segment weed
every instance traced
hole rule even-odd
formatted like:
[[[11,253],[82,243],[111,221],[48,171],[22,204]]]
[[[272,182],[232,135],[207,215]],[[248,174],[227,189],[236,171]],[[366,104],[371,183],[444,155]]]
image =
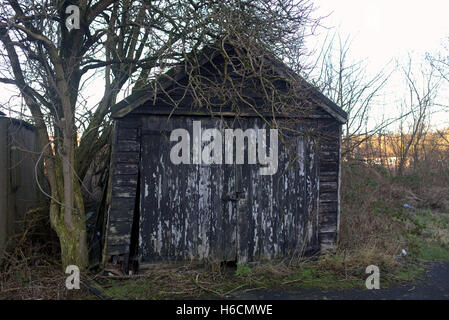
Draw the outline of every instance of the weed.
[[[240,276],[249,276],[251,273],[251,269],[247,264],[243,264],[239,263],[237,265],[237,270],[235,271],[235,275]]]

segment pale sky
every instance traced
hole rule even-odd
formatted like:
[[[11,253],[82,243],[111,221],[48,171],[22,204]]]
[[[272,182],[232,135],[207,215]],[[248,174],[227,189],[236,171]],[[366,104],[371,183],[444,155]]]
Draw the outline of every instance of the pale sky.
[[[373,74],[377,73],[390,62],[392,68],[396,60],[403,62],[409,53],[413,56],[417,69],[426,53],[431,53],[442,51],[444,43],[449,46],[449,0],[429,0],[425,1],[407,0],[315,0],[316,16],[329,16],[322,20],[322,24],[331,30],[317,29],[317,36],[309,39],[310,46],[314,46],[324,39],[327,33],[337,31],[344,37],[348,36],[352,39],[350,53],[350,58],[356,61],[365,60],[368,71]],[[379,107],[380,112],[393,112],[398,108],[397,101],[401,99],[404,92],[403,83],[398,74],[394,74],[385,91],[386,95],[385,100],[387,106]],[[439,127],[449,126],[449,114],[440,111],[434,118],[432,123]],[[449,93],[449,85],[447,90],[441,90],[440,100],[449,106]]]
[[[323,20],[324,25],[339,29],[342,34],[354,36],[352,51],[354,55],[370,58],[374,64],[383,64],[393,57],[405,54],[410,51],[417,53],[422,53],[439,49],[443,40],[449,36],[449,0],[429,0],[425,1],[407,0],[314,0],[317,7],[316,14],[320,16],[331,15]]]

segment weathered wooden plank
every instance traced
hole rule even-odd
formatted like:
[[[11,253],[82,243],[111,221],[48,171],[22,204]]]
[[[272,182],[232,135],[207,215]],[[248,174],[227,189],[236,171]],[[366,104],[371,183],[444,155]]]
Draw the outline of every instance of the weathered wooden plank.
[[[321,202],[320,200],[320,206],[319,211],[320,209],[320,214],[322,213],[333,212],[337,212],[338,206],[338,205],[337,201],[331,202]]]
[[[323,143],[319,145],[318,144],[318,149],[321,154],[325,153],[326,152],[332,153],[339,152],[339,147],[338,143],[333,144],[327,143]],[[336,161],[337,159],[333,160]]]
[[[237,259],[237,206],[236,202],[230,201],[226,201],[225,198],[231,196],[235,190],[235,166],[229,165],[225,165],[221,167],[223,171],[222,177],[221,200],[222,204],[221,209],[222,213],[221,226],[221,233],[219,241],[222,242],[220,246],[223,252],[223,261],[232,261]]]
[[[338,183],[336,182],[326,182],[322,181],[324,182],[320,182],[320,192],[336,192],[338,187]]]
[[[118,140],[121,141],[137,141],[139,137],[139,129],[137,128],[130,129],[128,128],[123,128],[118,130]]]
[[[118,236],[127,235],[131,233],[131,231],[132,223],[129,223],[129,221],[119,221],[111,220],[110,219],[109,224],[108,236]]]
[[[136,164],[138,164],[140,159],[140,153],[138,152],[127,152],[123,153],[115,152],[113,156],[116,163]]]
[[[338,162],[339,158],[339,154],[338,151],[321,151],[320,156],[320,160],[323,162]]]
[[[114,185],[117,186],[131,186],[136,187],[137,185],[137,177],[134,175],[114,175],[113,177]]]
[[[320,201],[323,202],[334,202],[338,200],[337,193],[338,192],[322,192],[324,193],[320,193]]]
[[[339,169],[339,166],[337,162],[320,162],[320,171],[323,176],[324,172],[331,172],[337,174]]]
[[[118,142],[115,151],[118,152],[140,152],[140,143],[136,141],[132,140],[118,140]]]
[[[323,228],[331,227],[331,226],[335,229],[336,229],[337,223],[337,219],[338,219],[337,215],[337,211],[331,211],[333,212],[329,212],[321,213],[319,217],[320,229],[320,230],[322,233],[324,229]]]
[[[105,254],[108,255],[112,256],[113,255],[119,255],[125,253],[129,251],[129,245],[117,245],[109,244],[109,242],[106,248]]]
[[[136,190],[136,185],[124,185],[114,184],[112,187],[112,195],[113,197],[124,198],[131,198],[135,200],[137,188]]]
[[[108,245],[113,246],[122,246],[128,249],[129,249],[130,241],[130,234],[109,234],[108,232]]]
[[[114,169],[114,174],[119,175],[133,175],[137,176],[139,170],[138,165],[138,164],[118,163],[116,163]]]
[[[134,116],[130,115],[125,118],[116,120],[116,124],[117,130],[128,129],[140,128],[142,124],[142,118],[138,116]]]
[[[330,182],[334,182],[338,183],[338,175],[334,173],[332,173],[320,172],[319,179],[321,184],[322,183]]]
[[[109,216],[110,221],[127,221],[128,223],[132,223],[134,208],[133,210],[134,204],[131,208],[133,209],[129,209],[129,206],[124,209],[120,209],[116,208],[117,206],[114,202],[114,207],[110,209]]]
[[[323,245],[328,245],[332,246],[336,244],[335,243],[337,238],[337,233],[335,232],[321,232],[319,233],[320,243]]]
[[[115,197],[113,202],[111,204],[111,210],[114,211],[121,211],[130,212],[134,210],[135,203],[135,199],[127,197],[128,198],[121,198]]]

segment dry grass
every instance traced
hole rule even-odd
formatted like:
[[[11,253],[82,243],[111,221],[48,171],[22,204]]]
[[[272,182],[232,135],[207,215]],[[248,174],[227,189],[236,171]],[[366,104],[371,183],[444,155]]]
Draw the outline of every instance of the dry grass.
[[[337,254],[346,254],[346,265],[351,264],[355,266],[374,264],[391,270],[398,266],[398,261],[397,257],[403,248],[408,252],[414,252],[427,242],[432,242],[440,246],[446,244],[447,230],[445,223],[445,212],[449,213],[448,204],[449,184],[447,166],[440,162],[434,161],[430,163],[423,163],[415,168],[409,168],[402,177],[396,177],[381,167],[349,162],[343,164],[342,177],[342,198],[340,234]]]
[[[385,171],[374,169],[361,164],[355,164],[345,163],[342,170],[341,217],[338,251],[346,254],[349,264],[360,265],[367,265],[373,264],[393,267],[396,263],[395,256],[399,254],[402,248],[408,244],[399,238],[405,231],[405,227],[397,217],[403,214],[403,205],[411,195],[407,189],[400,185],[393,184],[391,179]]]
[[[46,211],[36,210],[32,210],[25,215],[24,221],[18,221],[23,227],[22,231],[9,239],[8,245],[9,249],[5,252],[3,261],[0,267],[0,299],[27,299],[37,300],[48,299],[76,299],[86,295],[86,289],[79,292],[70,291],[65,288],[65,280],[67,275],[63,273],[61,265],[59,261],[59,248],[58,243],[48,224],[48,217]]]
[[[28,259],[16,261],[5,268],[0,277],[0,300],[55,300],[78,299],[91,296],[85,288],[81,290],[76,290],[70,291],[65,288],[65,280],[67,275],[63,273],[60,263],[49,256],[39,255],[38,259],[30,261]],[[24,251],[22,255],[28,255]]]

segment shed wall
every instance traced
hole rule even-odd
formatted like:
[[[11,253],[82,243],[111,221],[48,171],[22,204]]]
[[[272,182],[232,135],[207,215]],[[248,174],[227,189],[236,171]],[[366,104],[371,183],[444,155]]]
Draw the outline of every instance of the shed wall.
[[[131,241],[131,232],[138,198],[137,194],[139,174],[140,156],[140,141],[141,119],[139,118],[130,116],[123,120],[117,120],[114,125],[113,135],[111,163],[111,180],[109,192],[107,222],[106,226],[105,255],[112,255],[129,254]]]
[[[154,124],[168,123],[160,117],[137,114],[116,120],[111,165],[111,186],[106,245],[106,255],[130,254],[133,223],[136,211],[141,215],[145,210],[145,196],[149,191],[145,181],[148,174],[141,172],[142,164],[149,162],[142,152],[156,156],[159,150],[153,148],[152,142],[146,137],[152,129],[148,125],[151,117]],[[309,188],[316,191],[316,196],[305,196],[303,201],[316,199],[316,205],[311,204],[309,208],[316,211],[316,228],[312,227],[312,234],[315,239],[308,249],[319,248],[324,251],[335,247],[338,231],[339,209],[339,181],[341,125],[330,117],[316,117],[311,121],[318,130],[320,137],[315,142],[315,155],[312,163],[316,166],[315,171],[318,178],[315,185],[311,184]],[[263,259],[292,254],[292,250],[283,251],[276,248],[281,241],[270,246],[261,243],[259,237],[263,234],[268,237],[279,237],[286,239],[290,237],[284,230],[273,228],[276,223],[268,221],[265,216],[252,213],[252,219],[238,222],[247,225],[247,239],[242,240],[246,243],[240,255],[250,260],[259,258]],[[140,238],[145,237],[161,250],[147,255],[146,259],[177,258],[207,257],[197,254],[202,251],[188,251],[181,254],[187,240],[198,241],[198,236],[183,234],[186,229],[169,227],[160,234],[140,217]],[[269,190],[263,190],[264,183],[258,177],[249,180],[248,189],[254,189],[247,201],[254,207],[269,206],[268,199]],[[238,237],[226,239],[228,233],[224,232],[223,237],[215,236],[216,240],[211,239],[215,250],[203,251],[209,253],[216,252],[215,257],[226,258],[233,253],[233,241],[239,241]],[[164,232],[166,238],[175,229],[183,238],[183,245],[176,247],[163,242]],[[202,169],[207,181],[219,181],[223,176],[206,169]],[[290,229],[295,228],[297,244],[301,233],[299,224],[287,214],[286,219],[290,221]],[[187,199],[182,206],[191,206],[191,199]],[[144,243],[139,249],[144,252],[149,252]],[[246,170],[246,176],[254,176],[251,171]],[[288,197],[284,199],[286,203],[294,203]],[[159,225],[160,221],[153,221],[154,225]],[[209,224],[209,230],[217,227]],[[280,247],[289,248],[285,243]],[[230,249],[226,251],[225,242]],[[306,142],[309,147],[314,143]],[[226,228],[224,223],[219,228]],[[218,220],[223,222],[223,217]]]
[[[327,120],[320,122],[321,139],[319,143],[320,157],[320,161],[319,180],[320,184],[319,195],[320,202],[319,219],[319,235],[321,247],[321,251],[335,250],[339,227],[340,205],[340,185],[341,163],[341,125],[336,121]]]

